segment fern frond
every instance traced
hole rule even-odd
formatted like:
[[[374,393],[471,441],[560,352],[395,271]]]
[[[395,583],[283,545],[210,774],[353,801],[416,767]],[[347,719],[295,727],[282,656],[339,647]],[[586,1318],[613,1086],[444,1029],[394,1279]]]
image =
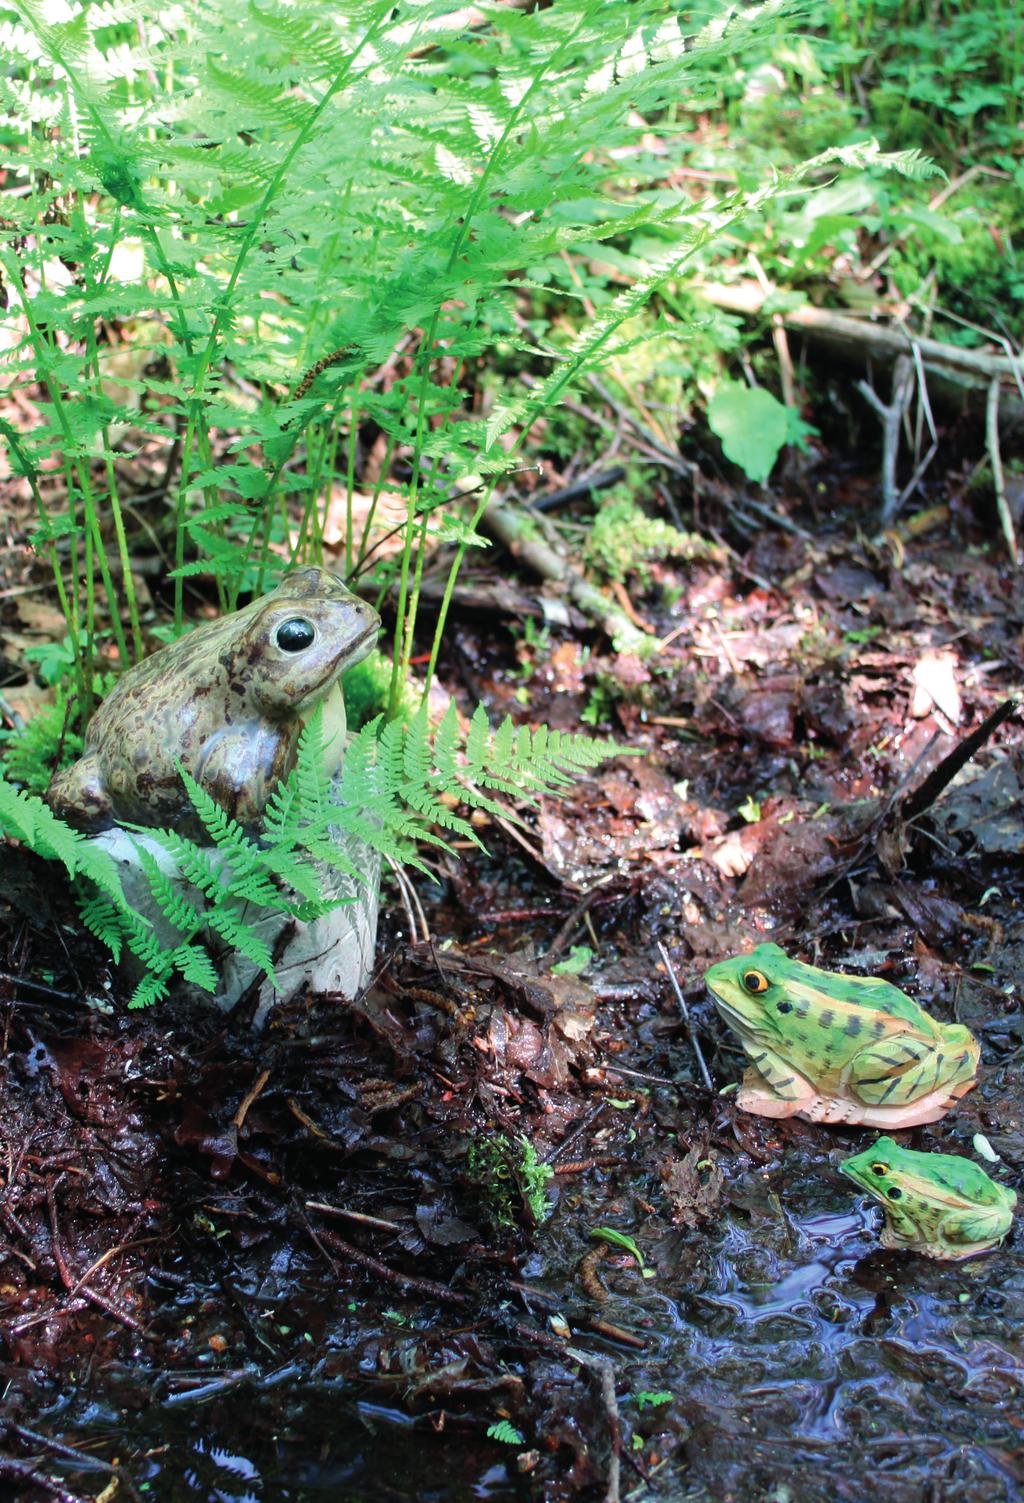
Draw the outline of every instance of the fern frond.
[[[192,936],[202,924],[202,918],[198,911],[160,867],[154,855],[136,840],[135,847],[137,859],[146,877],[150,891],[157,906],[165,918],[184,935]]]
[[[225,943],[229,948],[242,954],[261,970],[276,988],[277,984],[271,952],[267,946],[238,915],[226,906],[210,908],[206,916],[206,923]]]
[[[175,949],[172,956],[174,965],[185,981],[189,982],[212,994],[216,992],[219,980],[215,966],[207,951],[200,946],[192,944],[186,944]]]
[[[170,977],[167,971],[150,971],[138,983],[128,1003],[129,1008],[134,1010],[150,1006],[165,999],[170,989]]]
[[[78,912],[86,928],[110,950],[116,963],[120,963],[124,944],[124,935],[119,912],[115,905],[101,892],[95,891],[82,896],[78,903]]]

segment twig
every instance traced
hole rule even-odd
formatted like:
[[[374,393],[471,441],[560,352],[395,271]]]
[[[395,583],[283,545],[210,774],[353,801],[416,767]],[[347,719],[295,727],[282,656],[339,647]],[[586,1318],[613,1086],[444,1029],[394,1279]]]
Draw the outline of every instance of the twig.
[[[38,1488],[60,1503],[88,1503],[80,1495],[71,1493],[53,1479],[37,1470],[33,1465],[10,1458],[0,1456],[0,1478],[11,1478],[32,1487]]]
[[[622,466],[615,466],[590,477],[585,477],[569,485],[543,495],[533,498],[527,503],[532,511],[547,511],[567,504],[619,483],[626,477],[626,469]]]
[[[509,506],[492,498],[483,514],[482,525],[503,543],[517,560],[523,561],[541,577],[563,586],[576,606],[589,617],[598,620],[610,637],[623,639],[626,644],[640,640],[640,633],[621,608],[585,579],[581,573],[546,541],[533,535],[537,525],[537,515],[525,507],[520,516]]]
[[[29,991],[61,1001],[76,1002],[80,999],[77,994],[59,990],[43,984],[9,974],[5,971],[0,971],[0,980]]]
[[[396,1233],[403,1229],[399,1223],[341,1207],[337,1207],[321,1201],[309,1200],[304,1203],[307,1209],[326,1215],[340,1217],[381,1230]]]
[[[115,1477],[126,1486],[133,1499],[138,1500],[140,1496],[134,1482],[122,1465],[116,1465],[92,1454],[77,1450],[73,1447],[43,1433],[9,1420],[0,1419],[0,1436],[15,1436],[23,1442],[39,1447],[76,1465],[81,1469],[99,1471]]]
[[[96,1259],[79,1278],[73,1288],[69,1291],[72,1296],[79,1294],[93,1274],[114,1257],[128,1250],[160,1240],[156,1237],[148,1237],[139,1240],[126,1242],[108,1249]]]
[[[794,370],[784,320],[779,312],[774,312],[771,316],[773,341],[779,362],[781,387],[786,405],[792,408],[798,407]],[[759,285],[767,298],[776,290],[769,280],[757,256],[751,251],[749,258]]]
[[[916,489],[938,451],[939,444],[938,432],[935,424],[928,392],[927,379],[919,347],[916,340],[912,348],[916,374],[919,409],[918,431],[920,427],[920,418],[924,419],[929,431],[931,441],[929,449],[923,458],[918,460],[913,475],[900,494],[896,506],[896,514],[900,511],[908,498]]]
[[[234,1127],[239,1130],[243,1126],[248,1110],[263,1090],[270,1077],[270,1069],[264,1069],[258,1076],[253,1084],[242,1100],[232,1120]]]
[[[573,1145],[604,1111],[608,1105],[607,1100],[602,1100],[587,1111],[581,1119],[549,1152],[544,1158],[543,1163],[551,1165]]]
[[[990,383],[986,405],[986,442],[991,468],[997,509],[1010,558],[1015,568],[1019,562],[1014,523],[1007,500],[999,437],[1000,382],[995,376]]]
[[[770,521],[782,529],[791,533],[809,542],[815,542],[814,536],[782,513],[768,505],[749,496],[743,495],[743,507],[753,511],[763,518]]]
[[[549,969],[568,945],[579,925],[590,908],[602,894],[602,890],[611,882],[616,881],[616,874],[612,873],[601,878],[581,897],[563,923],[540,964]]]
[[[1014,697],[1002,702],[975,730],[963,738],[954,749],[933,768],[916,790],[905,797],[899,807],[901,816],[906,823],[927,811],[961,769],[975,754],[1001,724],[1020,708],[1020,701]]]
[[[47,1185],[46,1197],[51,1235],[52,1251],[59,1275],[70,1300],[78,1295],[96,1305],[109,1315],[140,1334],[144,1327],[137,1319],[121,1309],[109,1298],[74,1278],[65,1261],[58,1228],[56,1206],[56,1189],[65,1177],[61,1175]]]
[[[610,1361],[570,1348],[569,1355],[584,1366],[597,1377],[609,1433],[610,1450],[608,1474],[604,1503],[620,1503],[620,1489],[622,1432],[616,1392],[616,1370]]]
[[[909,353],[915,336],[901,323],[887,324],[809,305],[785,311],[783,315],[787,328],[822,337],[882,360],[893,359],[900,353]],[[1015,379],[1014,360],[973,348],[922,337],[918,341],[926,366],[943,365],[975,378],[983,378],[985,385],[995,375],[1010,381]],[[718,307],[741,314],[761,316],[765,297],[754,281],[732,284],[706,283],[694,284],[693,291]]]
[[[715,1087],[700,1047],[689,1009],[684,996],[672,961],[663,943],[659,940],[657,947],[668,972],[699,1068],[704,1083],[709,1091],[713,1092]]]
[[[893,370],[891,399],[888,405],[884,403],[867,381],[859,380],[855,385],[880,417],[883,428],[883,455],[881,481],[882,503],[879,522],[887,526],[897,514],[901,498],[897,485],[897,469],[902,423],[912,395],[914,376],[914,363],[908,355],[900,354],[896,359]]]
[[[645,1338],[598,1317],[576,1310],[570,1310],[566,1317],[571,1326],[607,1336],[611,1339],[637,1350],[643,1350],[647,1345]],[[523,1296],[528,1303],[532,1300],[546,1308],[562,1311],[563,1301],[551,1294],[513,1280],[502,1280],[503,1287],[510,1288]]]
[[[606,1062],[604,1066],[606,1072],[640,1080],[651,1083],[678,1089],[678,1082],[674,1080],[644,1072],[626,1068],[615,1062]]]
[[[318,1240],[333,1251],[365,1268],[380,1280],[409,1294],[419,1294],[442,1303],[466,1307],[473,1303],[470,1297],[451,1288],[433,1281],[405,1274],[391,1268],[380,1260],[366,1253],[328,1229],[318,1229]]]

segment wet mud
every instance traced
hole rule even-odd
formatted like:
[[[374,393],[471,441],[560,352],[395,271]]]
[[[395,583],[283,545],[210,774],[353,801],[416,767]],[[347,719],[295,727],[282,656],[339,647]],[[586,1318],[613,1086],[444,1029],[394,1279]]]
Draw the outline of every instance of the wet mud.
[[[461,701],[556,724],[588,723],[645,751],[605,767],[566,801],[528,812],[521,838],[482,828],[490,853],[438,859],[435,882],[416,878],[433,940],[411,945],[399,903],[387,910],[375,984],[363,1000],[291,998],[254,1037],[244,1016],[220,1017],[182,1003],[133,1015],[41,865],[9,849],[0,881],[0,1494],[16,1499],[390,1503],[402,1499],[547,1503],[626,1499],[737,1503],[1010,1503],[1024,1495],[1024,1243],[1019,1225],[999,1250],[955,1265],[879,1249],[880,1214],[837,1170],[870,1131],[745,1116],[733,1099],[745,1062],[701,985],[708,964],[768,938],[815,964],[886,975],[943,1020],[965,1022],[982,1042],[981,1082],[939,1123],[897,1135],[906,1146],[975,1154],[978,1133],[997,1157],[989,1172],[1019,1189],[1024,1168],[1023,728],[1011,715],[923,810],[913,792],[1021,682],[1024,599],[998,558],[943,538],[868,549],[851,519],[819,542],[771,530],[721,560],[662,572],[635,608],[668,644],[653,665],[555,631],[523,637],[466,614],[453,635],[444,684]],[[658,943],[677,975],[714,1088],[708,1091]],[[523,1159],[524,1138],[549,1176]]]

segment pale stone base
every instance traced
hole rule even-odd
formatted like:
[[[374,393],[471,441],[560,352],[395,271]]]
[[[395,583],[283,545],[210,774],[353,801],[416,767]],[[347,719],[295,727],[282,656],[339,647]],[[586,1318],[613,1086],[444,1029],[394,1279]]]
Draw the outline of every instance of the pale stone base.
[[[365,880],[361,883],[325,867],[320,869],[323,889],[352,900],[308,924],[252,903],[243,917],[276,957],[277,990],[248,957],[228,949],[219,937],[208,932],[200,936],[214,960],[222,982],[212,1003],[225,1011],[233,1007],[250,986],[258,982],[254,1026],[261,1027],[272,1004],[305,986],[314,992],[336,994],[351,1001],[368,982],[373,968],[378,914],[380,866],[379,855],[361,841],[338,832],[338,844]],[[127,902],[152,923],[157,937],[167,946],[179,938],[154,903],[137,855],[137,846],[145,847],[168,877],[199,908],[203,897],[181,876],[173,858],[153,838],[116,827],[92,838],[92,843],[117,861]],[[205,851],[212,864],[219,865],[223,858],[214,847]],[[208,998],[208,994],[195,988],[195,995]]]

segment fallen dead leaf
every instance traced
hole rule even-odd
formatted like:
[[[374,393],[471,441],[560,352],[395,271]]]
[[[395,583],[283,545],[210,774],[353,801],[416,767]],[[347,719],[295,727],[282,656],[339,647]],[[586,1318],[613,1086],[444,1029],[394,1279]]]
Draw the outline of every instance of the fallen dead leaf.
[[[17,612],[20,622],[27,632],[36,634],[48,640],[61,641],[67,633],[67,625],[62,611],[44,598],[32,595],[24,595],[17,601]]]
[[[716,1159],[708,1157],[706,1148],[695,1144],[682,1159],[673,1159],[662,1164],[660,1174],[672,1208],[672,1221],[678,1225],[694,1225],[711,1217],[716,1211],[724,1183],[724,1177]],[[706,1172],[706,1179],[701,1179],[701,1168]]]
[[[724,876],[736,878],[745,875],[763,842],[764,834],[756,825],[751,825],[724,835],[702,847],[701,854],[704,859],[713,863]]]
[[[961,700],[956,680],[957,656],[951,649],[926,649],[912,668],[913,689],[909,712],[911,718],[922,719],[936,709],[954,726],[960,723],[962,709]]]
[[[407,517],[407,500],[401,493],[383,490],[379,493],[366,548],[374,548],[374,559],[380,559],[399,554],[404,546],[402,529]],[[324,522],[323,539],[326,548],[337,551],[343,550],[349,522],[346,486],[337,485],[333,487]],[[354,552],[358,552],[373,501],[372,493],[356,491],[353,495],[351,513]],[[432,530],[440,524],[445,508],[437,507],[430,514]]]

